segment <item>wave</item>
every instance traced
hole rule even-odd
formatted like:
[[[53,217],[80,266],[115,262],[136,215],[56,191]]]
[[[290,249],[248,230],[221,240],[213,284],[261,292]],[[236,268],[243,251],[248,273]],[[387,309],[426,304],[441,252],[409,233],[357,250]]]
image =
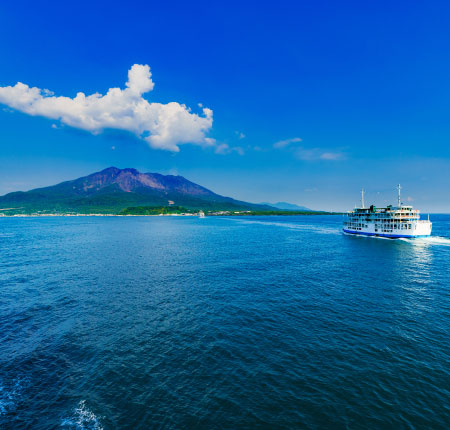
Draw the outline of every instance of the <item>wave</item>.
[[[450,238],[438,236],[434,236],[418,238],[393,238],[378,236],[371,236],[351,234],[342,232],[340,228],[336,228],[307,224],[300,224],[269,221],[249,220],[233,219],[233,221],[239,222],[245,224],[255,224],[280,227],[296,230],[312,231],[321,234],[342,234],[354,237],[393,241],[402,241],[416,245],[431,245],[450,246]]]
[[[86,407],[86,401],[82,400],[74,410],[72,416],[69,418],[63,419],[61,426],[68,429],[73,430],[103,430],[99,419],[91,410]]]
[[[28,385],[28,378],[17,378],[9,383],[5,383],[2,381],[0,381],[0,416],[3,416],[15,411],[17,408],[17,406],[23,396],[23,392]]]
[[[416,245],[431,245],[450,246],[450,239],[445,237],[435,236],[428,236],[430,237],[416,238],[412,238],[410,239],[406,238],[402,238],[400,239],[404,241]]]
[[[356,238],[373,239],[382,240],[386,240],[394,242],[398,242],[399,241],[418,246],[429,245],[435,245],[450,246],[450,239],[445,237],[433,236],[428,237],[406,238],[394,238],[378,236],[371,236],[358,234],[354,234],[343,232],[343,234],[347,236],[351,236]]]

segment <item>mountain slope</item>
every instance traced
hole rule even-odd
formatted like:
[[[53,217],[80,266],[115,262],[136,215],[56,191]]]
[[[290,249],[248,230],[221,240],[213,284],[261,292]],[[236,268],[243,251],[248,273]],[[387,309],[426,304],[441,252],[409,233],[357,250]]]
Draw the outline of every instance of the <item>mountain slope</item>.
[[[48,187],[35,189],[27,192],[14,192],[0,197],[0,210],[10,208],[19,213],[43,212],[111,213],[117,213],[130,206],[167,206],[172,204],[194,209],[219,210],[255,210],[274,209],[269,206],[253,204],[232,199],[217,194],[180,176],[168,175],[163,175],[156,173],[141,173],[135,169],[119,169],[115,167],[111,167],[87,176]]]

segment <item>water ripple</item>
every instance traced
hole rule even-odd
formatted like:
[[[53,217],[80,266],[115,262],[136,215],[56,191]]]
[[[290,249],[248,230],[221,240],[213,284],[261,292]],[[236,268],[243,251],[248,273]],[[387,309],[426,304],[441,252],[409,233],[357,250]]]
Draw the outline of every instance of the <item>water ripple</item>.
[[[429,240],[360,240],[340,234],[342,217],[291,217],[225,218],[116,218],[0,219],[0,289],[0,427],[9,430],[62,428],[71,430],[268,428],[285,429],[447,428],[450,421],[450,337],[450,273],[449,258],[450,216],[433,219],[436,236]]]

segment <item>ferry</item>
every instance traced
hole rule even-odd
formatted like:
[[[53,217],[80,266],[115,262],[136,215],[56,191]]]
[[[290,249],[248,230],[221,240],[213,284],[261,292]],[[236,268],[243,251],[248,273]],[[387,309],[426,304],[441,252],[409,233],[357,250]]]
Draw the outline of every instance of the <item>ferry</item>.
[[[361,207],[348,212],[344,215],[343,232],[350,234],[392,238],[405,238],[426,237],[431,235],[432,225],[428,215],[428,220],[421,220],[419,210],[415,210],[412,206],[406,206],[401,203],[401,187],[399,183],[398,188],[398,202],[397,206],[390,205],[384,208],[378,208],[372,205],[368,208],[365,207],[364,200],[364,189],[361,190]]]

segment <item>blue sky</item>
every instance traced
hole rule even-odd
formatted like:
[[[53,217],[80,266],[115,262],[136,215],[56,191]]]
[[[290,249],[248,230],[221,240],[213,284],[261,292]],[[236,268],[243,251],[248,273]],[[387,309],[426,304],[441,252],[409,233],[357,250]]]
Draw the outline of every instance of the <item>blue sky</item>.
[[[187,106],[185,129],[172,124],[167,138],[152,141],[149,132],[141,133],[142,122],[122,131],[114,128],[90,129],[71,125],[79,118],[74,114],[72,122],[50,118],[47,110],[30,115],[13,106],[18,100],[15,92],[0,108],[0,193],[34,188],[85,175],[109,166],[134,167],[144,171],[180,174],[219,193],[248,201],[287,201],[319,209],[346,210],[358,202],[360,187],[367,189],[366,200],[380,205],[395,202],[397,182],[402,184],[405,199],[423,211],[450,212],[450,124],[448,119],[450,96],[450,28],[447,21],[450,11],[449,2],[297,2],[239,2],[110,2],[34,2],[15,1],[0,4],[0,87],[14,86],[19,82],[74,99],[78,92],[106,94],[111,87],[125,89],[129,71],[134,64],[150,66],[153,89],[138,96],[146,100],[182,109]],[[213,110],[212,123],[196,129],[204,116],[203,106]],[[192,144],[175,142],[180,135],[197,141]]]

